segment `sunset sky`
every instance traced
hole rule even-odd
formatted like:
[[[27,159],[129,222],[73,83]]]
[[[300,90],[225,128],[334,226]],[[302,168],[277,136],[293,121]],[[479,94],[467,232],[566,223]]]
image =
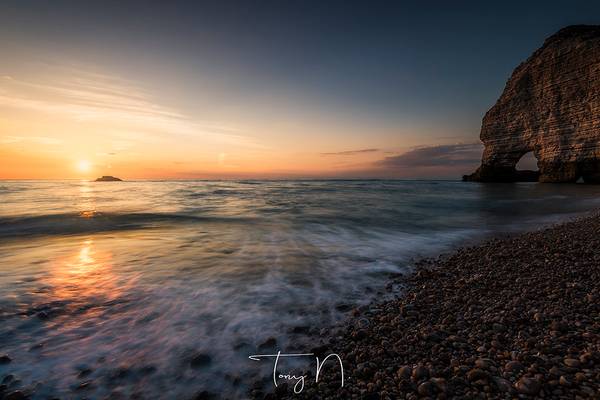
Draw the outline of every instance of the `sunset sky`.
[[[600,2],[499,2],[494,6],[463,2],[423,2],[269,1],[212,2],[36,1],[1,1],[0,7],[0,179],[86,178],[112,174],[126,179],[146,179],[333,177],[455,178],[474,169],[480,159],[479,130],[482,116],[500,94],[512,70],[557,29],[573,23],[600,23]]]

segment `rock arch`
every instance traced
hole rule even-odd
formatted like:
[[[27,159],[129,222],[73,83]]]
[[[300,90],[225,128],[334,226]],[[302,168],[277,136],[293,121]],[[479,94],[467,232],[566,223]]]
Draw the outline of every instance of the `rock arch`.
[[[515,168],[519,159],[529,151],[533,151],[538,160],[539,182],[576,182],[579,177],[583,177],[585,182],[600,183],[600,26],[577,25],[564,28],[546,40],[542,47],[515,69],[498,101],[484,116],[480,137],[485,146],[481,165],[475,173],[464,177],[465,180],[488,181],[517,181],[523,178]]]

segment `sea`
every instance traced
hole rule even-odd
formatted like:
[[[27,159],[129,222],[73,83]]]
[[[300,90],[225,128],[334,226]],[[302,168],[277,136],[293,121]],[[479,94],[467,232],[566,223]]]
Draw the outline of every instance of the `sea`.
[[[487,184],[452,181],[347,180],[142,181],[107,182],[67,181],[0,181],[0,355],[6,354],[11,362],[0,363],[0,378],[9,390],[20,390],[34,398],[92,399],[115,398],[161,399],[210,398],[247,398],[252,387],[272,388],[273,361],[248,359],[254,354],[307,353],[355,310],[401,294],[401,288],[390,285],[396,278],[410,273],[417,260],[450,252],[458,247],[474,245],[489,238],[536,229],[583,214],[600,206],[600,187],[577,184]]]

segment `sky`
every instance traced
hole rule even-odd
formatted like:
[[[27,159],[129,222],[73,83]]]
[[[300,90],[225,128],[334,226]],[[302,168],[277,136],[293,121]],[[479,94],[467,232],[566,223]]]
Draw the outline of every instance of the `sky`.
[[[520,2],[287,1],[56,1],[2,0],[0,8],[0,179],[87,179],[110,174],[126,179],[370,178],[456,178],[475,169],[482,157],[479,133],[482,116],[495,103],[513,69],[543,43],[544,39],[568,24],[600,24],[600,2],[587,1]]]

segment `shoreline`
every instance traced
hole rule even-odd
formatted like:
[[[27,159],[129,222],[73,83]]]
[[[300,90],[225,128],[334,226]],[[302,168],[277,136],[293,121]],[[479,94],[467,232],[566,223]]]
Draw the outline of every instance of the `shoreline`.
[[[354,310],[351,317],[339,327],[330,327],[330,332],[342,331],[342,335],[326,337],[313,351],[323,354],[338,353],[344,362],[345,376],[344,388],[339,387],[340,371],[324,373],[318,384],[310,382],[301,394],[295,394],[285,386],[265,398],[359,398],[363,399],[428,398],[584,398],[600,398],[600,250],[600,212],[596,211],[542,229],[488,240],[471,247],[463,247],[434,259],[424,259],[416,263],[412,273],[391,283],[403,285],[403,291],[396,299],[373,303],[368,307]],[[310,381],[312,372],[305,371]]]

